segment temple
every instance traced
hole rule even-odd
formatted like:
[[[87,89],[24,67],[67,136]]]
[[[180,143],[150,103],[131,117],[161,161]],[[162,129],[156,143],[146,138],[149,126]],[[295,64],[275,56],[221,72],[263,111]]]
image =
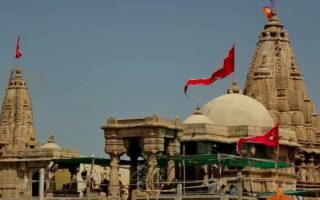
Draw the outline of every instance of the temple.
[[[43,190],[40,179],[47,176],[47,188],[52,188],[51,195],[59,188],[64,188],[63,180],[81,182],[81,190],[72,194],[80,198],[86,189],[86,198],[90,198],[90,192],[100,190],[93,199],[191,199],[238,199],[255,199],[261,193],[276,191],[280,186],[284,191],[311,190],[320,195],[320,121],[314,104],[309,97],[302,73],[297,63],[288,34],[278,17],[276,9],[260,34],[256,49],[248,72],[245,86],[242,91],[235,79],[225,93],[198,107],[185,120],[164,118],[154,114],[147,117],[139,117],[131,119],[119,119],[111,115],[101,127],[105,141],[104,149],[111,159],[100,159],[102,164],[97,171],[102,174],[105,182],[99,185],[102,180],[93,178],[95,173],[93,169],[94,162],[84,165],[75,160],[84,161],[88,158],[79,158],[79,151],[62,148],[56,143],[53,134],[44,145],[39,141],[33,118],[31,98],[22,74],[22,70],[18,68],[12,71],[5,93],[0,118],[0,198],[31,199]],[[253,143],[245,144],[241,152],[245,158],[239,157],[236,151],[236,145],[240,138],[257,136],[267,132],[278,123],[280,124],[279,148],[275,148]],[[45,172],[40,170],[52,165],[52,161],[67,166],[67,169]],[[120,157],[125,155],[130,159],[126,161],[126,167],[120,166]],[[50,185],[51,172],[56,174],[55,185]],[[168,192],[165,197],[160,197],[164,192]],[[226,159],[232,160],[228,165]],[[195,192],[201,190],[201,195]],[[241,163],[246,159],[248,163]]]
[[[237,155],[236,148],[237,141],[241,138],[256,136],[265,133],[277,123],[280,123],[280,144],[278,149],[271,148],[260,144],[247,144],[242,153],[248,158],[259,158],[286,162],[292,166],[282,169],[275,167],[271,169],[264,169],[252,167],[223,166],[218,171],[209,161],[194,160],[189,162],[203,163],[199,166],[187,166],[184,175],[171,173],[170,178],[165,175],[170,173],[174,162],[169,160],[162,176],[170,183],[174,175],[178,180],[189,183],[198,180],[196,187],[208,186],[215,180],[219,186],[224,185],[227,189],[239,192],[238,176],[240,171],[242,180],[241,191],[246,191],[255,197],[258,193],[276,191],[279,186],[286,190],[320,190],[319,154],[320,150],[319,118],[314,105],[308,96],[307,91],[302,74],[298,66],[288,34],[278,17],[277,10],[273,9],[271,17],[259,36],[259,40],[248,72],[246,84],[243,93],[235,79],[225,94],[210,101],[203,106],[196,109],[194,113],[182,122],[183,128],[181,137],[176,137],[180,144],[180,155],[206,155],[206,154]],[[163,150],[169,147],[162,139],[150,146],[155,149],[152,155],[141,147],[140,150],[148,161],[149,175],[158,167],[159,172],[162,168],[154,161],[154,156],[163,157],[171,154]],[[118,135],[116,130],[123,126],[115,122],[111,128],[109,120],[107,124],[103,126],[106,142],[106,154],[118,149],[119,145],[113,147],[109,145],[111,136],[117,137],[117,144],[125,144],[129,134]],[[165,137],[167,131],[155,132],[137,124],[135,119],[123,119],[126,123],[126,127],[141,127],[139,138],[149,138],[151,134],[155,141],[159,137]],[[151,194],[156,187],[154,179],[146,178],[146,185]],[[133,199],[153,198],[144,196],[132,188],[135,195]],[[110,188],[109,193],[113,195],[114,188]],[[132,134],[132,130],[127,129],[128,133]],[[181,195],[186,195],[184,188]],[[203,160],[209,158],[203,156]],[[126,148],[122,148],[124,153]]]
[[[299,145],[298,151],[295,155],[294,161],[296,166],[297,182],[297,189],[316,188],[320,187],[319,169],[320,139],[320,121],[315,106],[310,98],[309,98],[302,73],[297,63],[287,30],[285,30],[279,19],[275,10],[269,23],[265,25],[264,29],[259,36],[257,47],[253,57],[251,66],[248,73],[245,87],[244,94],[253,98],[262,103],[269,112],[275,122],[279,122],[282,128],[287,130],[294,131]],[[283,156],[281,159],[285,159]]]
[[[34,123],[32,105],[31,100],[26,83],[22,76],[22,70],[18,68],[12,71],[8,85],[5,92],[0,119],[0,198],[26,199],[35,196],[39,196],[39,182],[39,169],[47,167],[52,159],[57,158],[63,158],[78,157],[80,153],[76,150],[60,148],[55,142],[53,136],[49,139],[48,143],[42,145],[38,139]]]

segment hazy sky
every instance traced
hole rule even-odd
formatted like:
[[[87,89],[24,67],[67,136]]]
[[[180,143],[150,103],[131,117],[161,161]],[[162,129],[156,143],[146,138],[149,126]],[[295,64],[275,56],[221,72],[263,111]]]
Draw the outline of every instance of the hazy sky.
[[[82,154],[105,156],[103,132],[100,128],[109,117],[124,118],[134,118],[147,116],[154,113],[167,118],[173,118],[177,116],[182,120],[194,112],[197,105],[203,105],[211,99],[224,94],[231,84],[231,77],[217,81],[214,85],[207,87],[189,87],[189,99],[183,93],[183,87],[188,78],[206,77],[221,66],[223,60],[234,41],[236,45],[236,74],[241,87],[243,88],[259,34],[267,20],[262,12],[262,6],[267,5],[268,0],[95,0],[54,0],[50,1],[36,0],[18,1],[2,0],[0,6],[0,100],[2,100],[12,66],[14,49],[17,35],[21,33],[21,50],[25,53],[17,64],[21,67],[32,98],[35,124],[41,142],[45,142],[53,130],[59,146],[79,149]],[[296,53],[298,63],[304,75],[311,98],[319,108],[320,102],[319,85],[320,51],[319,0],[279,0],[278,5],[280,18],[288,31]]]

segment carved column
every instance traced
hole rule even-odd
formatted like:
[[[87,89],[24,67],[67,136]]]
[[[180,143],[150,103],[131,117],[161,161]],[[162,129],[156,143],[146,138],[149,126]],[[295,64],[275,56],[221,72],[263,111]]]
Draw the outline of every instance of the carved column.
[[[178,135],[176,135],[176,137],[172,140],[170,141],[168,149],[168,154],[171,155],[178,155],[180,152],[180,142],[178,140]],[[175,164],[173,160],[169,160],[167,166],[167,181],[170,183],[173,179],[177,178],[175,176]]]
[[[167,182],[170,183],[174,178],[175,180],[175,164],[173,160],[169,160],[167,164]]]
[[[156,188],[155,184],[156,184],[158,177],[159,172],[159,168],[157,167],[157,163],[156,154],[149,154],[148,158],[148,162],[149,168],[148,167],[147,181],[146,179],[147,189],[150,190],[155,190]]]
[[[111,161],[110,166],[110,181],[108,191],[108,199],[113,200],[121,199],[120,195],[119,172],[119,160],[121,155],[126,152],[124,145],[123,139],[121,137],[117,137],[115,133],[113,133],[109,135],[111,136],[105,136],[106,141],[105,152],[109,154],[110,156]]]
[[[205,185],[208,185],[209,178],[208,173],[208,164],[204,164],[206,165],[202,165],[201,167],[203,171],[203,183],[201,184]]]
[[[110,168],[110,181],[108,191],[108,199],[120,199],[120,193],[119,176],[119,160],[120,156],[117,154],[110,154],[111,159]]]
[[[146,179],[146,181],[147,189],[152,190],[156,189],[155,184],[157,181],[158,176],[159,172],[159,168],[157,166],[157,160],[156,155],[157,157],[158,152],[163,152],[164,150],[164,135],[160,133],[159,134],[159,130],[155,129],[148,135],[149,136],[144,138],[144,150],[146,153],[148,157],[148,163],[149,167],[148,172]]]

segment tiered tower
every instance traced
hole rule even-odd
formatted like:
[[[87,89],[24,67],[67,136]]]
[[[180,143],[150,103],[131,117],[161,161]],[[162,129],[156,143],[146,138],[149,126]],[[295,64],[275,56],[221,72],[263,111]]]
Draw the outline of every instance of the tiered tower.
[[[259,37],[259,41],[257,46],[247,78],[244,94],[254,98],[261,102],[269,111],[276,122],[279,122],[282,128],[290,129],[295,131],[298,141],[301,146],[299,150],[300,156],[296,164],[304,164],[308,165],[312,162],[312,165],[319,163],[319,161],[312,158],[319,158],[320,150],[320,121],[315,106],[308,95],[303,76],[297,64],[293,49],[289,39],[287,30],[285,30],[277,15],[277,10],[272,10],[273,16],[265,26]],[[314,179],[313,177],[319,176],[310,171],[308,177],[299,177],[298,181],[306,181]],[[300,172],[302,168],[297,168],[297,171]]]
[[[0,155],[5,156],[11,156],[16,154],[20,151],[30,150],[36,147],[39,143],[33,120],[33,116],[31,100],[26,83],[22,76],[22,71],[19,69],[15,69],[17,70],[12,71],[8,86],[5,92],[4,99],[1,112],[0,121]]]

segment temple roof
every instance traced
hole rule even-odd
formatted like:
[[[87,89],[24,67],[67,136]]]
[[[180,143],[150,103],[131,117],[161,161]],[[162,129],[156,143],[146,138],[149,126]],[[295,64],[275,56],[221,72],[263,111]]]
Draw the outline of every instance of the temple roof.
[[[320,121],[314,105],[310,99],[304,81],[303,76],[296,61],[296,57],[287,32],[278,17],[277,12],[273,10],[273,16],[265,26],[260,35],[257,45],[247,77],[244,94],[249,96],[261,102],[269,111],[275,122],[279,122],[282,128],[289,128],[296,131],[299,142],[307,146],[311,145],[315,145],[320,142],[316,139],[320,132]]]
[[[208,117],[204,115],[199,106],[198,106],[196,110],[193,115],[189,116],[188,118],[183,121],[183,124],[193,124],[204,123],[211,124],[213,123]]]
[[[46,149],[61,149],[61,147],[57,144],[55,143],[55,139],[53,134],[51,134],[49,140],[46,142],[48,143],[46,143],[41,146],[41,148]]]
[[[260,103],[254,99],[247,96],[240,94],[234,93],[232,94],[226,94],[216,98],[210,101],[201,109],[204,114],[213,122],[213,124],[219,125],[230,126],[247,125],[251,125],[265,127],[273,127],[274,125],[273,119],[265,107]]]
[[[0,144],[4,144],[6,152],[15,153],[15,152],[34,148],[36,146],[39,144],[34,124],[32,107],[31,100],[26,83],[23,78],[21,69],[16,69],[12,71],[8,86],[5,92],[1,113],[0,120]]]

